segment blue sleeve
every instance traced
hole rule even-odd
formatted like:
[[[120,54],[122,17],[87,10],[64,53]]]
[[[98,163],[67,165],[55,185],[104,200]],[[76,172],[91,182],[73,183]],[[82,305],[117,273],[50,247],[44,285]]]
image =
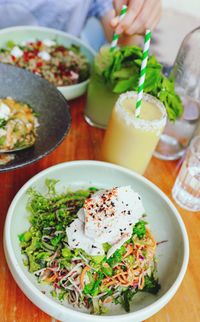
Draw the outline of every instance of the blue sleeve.
[[[103,17],[106,13],[112,9],[113,9],[112,0],[92,0],[91,3],[90,9],[88,13],[88,17],[94,16],[98,18],[99,18]]]

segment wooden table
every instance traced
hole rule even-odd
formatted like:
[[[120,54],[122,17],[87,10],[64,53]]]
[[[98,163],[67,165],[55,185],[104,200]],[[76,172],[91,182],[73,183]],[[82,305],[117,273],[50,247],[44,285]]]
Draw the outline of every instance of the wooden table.
[[[3,246],[3,228],[7,210],[13,198],[22,185],[33,176],[42,170],[55,164],[66,161],[86,159],[97,159],[99,149],[102,139],[104,131],[93,128],[86,124],[83,119],[83,109],[85,102],[84,98],[79,99],[71,102],[72,126],[69,134],[58,148],[48,156],[36,163],[14,171],[0,174],[0,227],[1,231],[0,256],[1,268],[0,303],[0,322],[49,322],[54,320],[39,309],[28,300],[16,284],[10,273],[4,257]],[[200,321],[200,235],[200,213],[190,213],[178,208],[186,226],[190,241],[190,261],[187,273],[178,291],[170,303],[159,312],[148,320],[150,322],[177,322],[181,321],[186,322],[195,322]],[[171,198],[171,190],[181,162],[171,162],[161,161],[153,158],[145,174],[145,176],[159,187]]]

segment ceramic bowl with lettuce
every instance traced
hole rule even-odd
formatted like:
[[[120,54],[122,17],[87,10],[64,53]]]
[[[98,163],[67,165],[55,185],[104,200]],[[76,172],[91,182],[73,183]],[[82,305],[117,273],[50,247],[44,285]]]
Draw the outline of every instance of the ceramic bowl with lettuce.
[[[143,177],[127,169],[108,163],[87,160],[62,163],[44,170],[29,180],[19,191],[9,207],[4,230],[4,249],[8,265],[15,280],[26,296],[39,308],[59,321],[76,322],[136,322],[145,320],[160,310],[172,297],[176,292],[185,274],[188,262],[189,252],[188,237],[181,216],[168,198],[152,183]]]
[[[120,94],[132,90],[137,91],[140,71],[142,60],[142,49],[136,46],[126,46],[122,48],[116,48],[114,52],[110,52],[109,47],[102,47],[97,55],[96,55],[93,67],[91,79],[88,90],[87,101],[85,112],[85,117],[89,124],[102,128],[106,128],[114,104]],[[174,121],[182,115],[183,107],[180,97],[176,94],[173,80],[167,78],[162,71],[163,67],[154,56],[150,56],[148,60],[146,76],[144,88],[144,92],[148,93],[157,98],[163,103],[166,108],[169,120]]]

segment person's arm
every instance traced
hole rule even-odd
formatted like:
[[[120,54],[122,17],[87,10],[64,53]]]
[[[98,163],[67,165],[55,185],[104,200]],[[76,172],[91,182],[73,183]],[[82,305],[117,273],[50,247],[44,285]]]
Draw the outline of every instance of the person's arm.
[[[115,10],[110,10],[105,16],[101,18],[102,23],[108,40],[111,41],[112,37],[114,31],[121,35],[120,40],[121,44],[134,43],[137,35],[143,35],[147,29],[153,30],[158,23],[159,22],[162,10],[161,5],[161,0],[114,0],[113,5]],[[119,14],[124,3],[128,6],[127,12],[124,18],[119,22]]]

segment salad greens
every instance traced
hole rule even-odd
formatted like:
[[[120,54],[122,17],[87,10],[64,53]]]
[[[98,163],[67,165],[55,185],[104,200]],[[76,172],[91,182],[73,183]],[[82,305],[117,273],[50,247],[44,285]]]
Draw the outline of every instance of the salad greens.
[[[119,94],[131,90],[137,91],[140,71],[142,60],[142,49],[136,46],[126,46],[122,48],[117,48],[112,52],[110,52],[109,47],[103,47],[97,55],[95,59],[94,68],[94,72],[107,84],[112,84],[113,92]],[[150,56],[148,60],[146,76],[144,87],[144,92],[151,94],[160,100],[166,108],[169,120],[174,121],[182,115],[183,111],[183,106],[180,97],[176,94],[174,86],[174,81],[165,77],[162,71],[162,65],[156,60],[155,56]]]
[[[77,216],[77,212],[84,204],[85,200],[98,190],[94,186],[84,190],[70,191],[59,194],[56,191],[55,186],[58,180],[46,179],[47,193],[44,195],[32,188],[28,192],[29,197],[27,207],[29,214],[30,228],[18,236],[24,260],[24,264],[28,269],[30,273],[34,274],[38,281],[43,285],[47,284],[51,286],[51,295],[62,302],[67,302],[76,306],[85,308],[94,314],[102,314],[107,312],[108,308],[107,304],[111,302],[122,305],[127,312],[130,310],[130,304],[133,297],[136,293],[144,291],[156,294],[159,290],[160,286],[156,277],[156,266],[154,258],[155,247],[150,245],[155,242],[147,227],[145,221],[141,220],[134,225],[132,237],[127,241],[109,258],[105,257],[111,246],[107,243],[102,244],[106,255],[95,256],[90,256],[80,248],[76,249],[69,249],[66,232],[66,228]]]
[[[141,220],[137,223],[136,223],[133,229],[133,233],[137,235],[140,240],[146,233],[146,229],[145,225],[148,223],[142,220]]]

